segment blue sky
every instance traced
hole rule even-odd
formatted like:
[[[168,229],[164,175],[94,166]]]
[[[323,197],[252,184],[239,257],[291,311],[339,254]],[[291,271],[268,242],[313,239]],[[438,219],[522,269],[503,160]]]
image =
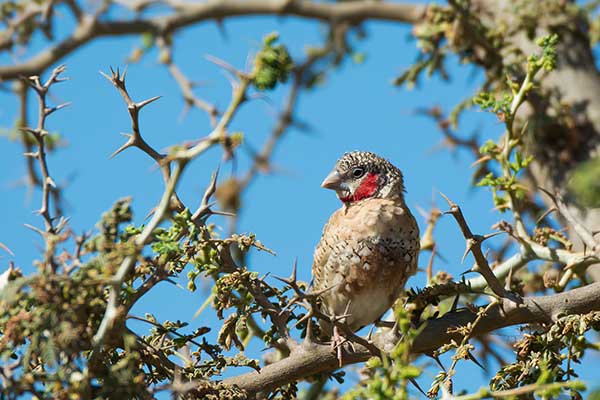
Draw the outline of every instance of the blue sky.
[[[334,194],[318,186],[341,153],[356,149],[373,151],[388,158],[404,172],[409,206],[416,212],[418,206],[428,210],[433,198],[443,210],[444,204],[437,194],[439,190],[460,204],[474,232],[487,233],[500,216],[492,210],[491,195],[486,189],[470,187],[470,155],[458,152],[458,156],[444,149],[435,151],[442,137],[432,121],[414,114],[417,108],[438,105],[446,110],[475,91],[482,76],[470,66],[450,65],[452,80],[449,84],[433,77],[414,90],[393,87],[392,80],[416,58],[415,42],[410,39],[410,27],[381,22],[365,24],[368,39],[356,45],[367,56],[363,64],[348,61],[315,90],[301,94],[296,116],[312,128],[309,132],[290,129],[273,156],[279,173],[258,178],[244,195],[239,231],[252,232],[278,255],[253,252],[247,261],[251,270],[287,276],[296,257],[300,279],[309,280],[312,254],[328,216],[340,205]],[[69,145],[49,157],[50,170],[56,181],[71,180],[65,194],[71,225],[77,232],[91,229],[100,216],[117,198],[132,195],[136,224],[156,205],[162,192],[162,177],[145,154],[130,148],[112,160],[107,157],[124,142],[119,133],[130,130],[130,120],[119,94],[97,71],[124,65],[129,52],[142,41],[139,37],[98,39],[64,60],[70,81],[55,88],[52,99],[55,103],[70,101],[72,106],[49,117],[48,129],[60,132]],[[320,45],[323,29],[318,23],[287,18],[255,17],[224,21],[225,38],[214,23],[205,23],[177,35],[173,59],[191,79],[205,83],[195,93],[223,108],[229,100],[230,86],[221,69],[204,59],[209,53],[242,69],[249,54],[257,50],[264,35],[277,30],[294,57],[300,57],[306,45]],[[144,138],[157,149],[205,136],[210,131],[207,116],[196,109],[181,119],[183,104],[178,88],[164,67],[157,63],[154,51],[137,63],[129,66],[127,85],[135,101],[161,94],[161,99],[143,110],[140,120]],[[16,254],[13,258],[2,252],[0,269],[5,269],[12,258],[26,272],[33,272],[32,262],[37,256],[42,241],[22,224],[43,225],[40,217],[32,213],[39,205],[39,192],[29,197],[24,187],[16,185],[25,172],[20,143],[3,139],[0,151],[0,222],[0,240]],[[230,129],[244,132],[247,143],[258,149],[269,134],[287,91],[287,86],[270,93],[268,101],[255,100],[243,106]],[[133,310],[137,313],[153,312],[158,319],[189,320],[207,295],[201,290],[193,294],[169,284],[162,284]],[[436,260],[435,269],[445,269],[456,277],[470,266],[471,259],[460,265],[465,242],[452,218],[443,218],[435,231],[440,251],[448,262]],[[191,208],[196,206],[222,154],[216,148],[192,163],[186,170],[179,189],[180,196]],[[467,135],[477,129],[483,138],[496,138],[503,130],[493,116],[473,111],[465,114],[459,133]],[[471,391],[488,384],[489,376],[471,363],[462,363],[454,387]],[[15,119],[16,101],[5,93],[0,93],[0,127],[11,127]],[[216,317],[208,310],[192,322],[191,329],[203,325],[219,327]],[[409,286],[424,286],[423,273],[411,278]],[[594,374],[591,367],[579,369],[582,379],[591,379]],[[425,389],[436,372],[430,369],[420,382]],[[242,152],[237,171],[246,171],[248,156]],[[221,165],[221,179],[233,172],[230,164]],[[261,357],[256,344],[250,348],[250,356]],[[428,254],[420,260],[421,267],[427,264]],[[418,217],[421,228],[425,227],[425,219]],[[587,359],[598,363],[597,355]],[[226,221],[216,219],[226,229]],[[10,62],[5,56],[0,62]]]

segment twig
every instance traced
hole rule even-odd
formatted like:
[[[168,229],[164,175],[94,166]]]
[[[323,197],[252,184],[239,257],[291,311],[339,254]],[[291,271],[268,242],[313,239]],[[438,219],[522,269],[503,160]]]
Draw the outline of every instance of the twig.
[[[569,223],[584,243],[592,253],[597,253],[600,249],[600,243],[594,237],[593,232],[584,225],[571,211],[567,206],[559,193],[554,194],[544,188],[538,188],[549,197],[561,214]]]
[[[178,85],[186,105],[186,109],[193,106],[204,111],[208,114],[212,128],[216,126],[219,113],[217,107],[195,96],[192,83],[173,61],[172,51],[172,47],[164,37],[158,37],[157,43],[161,51],[161,61],[167,68],[169,72]]]
[[[36,152],[33,154],[37,160],[41,172],[42,192],[42,202],[41,207],[38,212],[44,219],[46,228],[46,232],[53,234],[55,230],[53,223],[54,218],[50,214],[50,209],[49,205],[51,189],[56,185],[49,172],[46,156],[45,138],[47,137],[48,133],[45,126],[47,117],[54,112],[68,105],[68,103],[62,104],[52,108],[47,107],[46,95],[53,84],[65,81],[58,76],[65,71],[66,66],[60,66],[54,69],[47,81],[42,85],[39,76],[33,76],[28,78],[27,83],[34,89],[38,96],[38,123],[35,129],[26,127],[22,128],[24,134],[29,132],[35,139],[38,147]]]
[[[491,269],[486,258],[481,249],[481,244],[491,236],[474,235],[470,229],[459,206],[453,202],[443,194],[441,195],[447,202],[451,209],[446,212],[454,217],[461,230],[466,241],[466,249],[462,259],[471,251],[476,262],[471,271],[480,273],[485,279],[491,290],[498,296],[504,298],[510,298],[516,301],[516,296],[506,291]]]
[[[477,313],[477,316],[474,321],[460,328],[455,328],[463,334],[463,338],[457,348],[456,352],[453,356],[450,368],[446,371],[444,371],[444,381],[434,384],[437,386],[442,385],[447,381],[451,379],[455,373],[455,369],[458,362],[461,359],[466,355],[470,355],[469,349],[467,348],[468,342],[477,326],[492,308],[498,305],[498,301],[493,301],[484,308],[482,306]]]
[[[506,278],[510,271],[515,272],[524,266],[530,261],[535,260],[542,260],[560,263],[577,270],[587,268],[588,266],[600,263],[600,259],[596,256],[582,252],[573,252],[561,249],[554,249],[546,247],[534,242],[525,241],[521,243],[518,252],[497,266],[493,271],[494,275],[500,280]],[[479,290],[487,286],[487,282],[483,276],[480,276],[469,280],[465,283],[474,290]]]
[[[565,388],[581,385],[581,381],[567,381],[565,382],[556,382],[543,384],[535,383],[526,385],[512,389],[493,391],[486,388],[480,389],[477,393],[457,396],[452,398],[454,400],[476,400],[488,398],[498,399],[505,398],[521,398],[527,394],[539,391],[552,391],[556,389]]]
[[[171,172],[170,163],[164,161],[166,156],[159,153],[145,141],[141,133],[139,123],[139,112],[147,105],[159,99],[162,96],[155,96],[137,103],[132,100],[127,90],[125,81],[127,69],[124,70],[122,75],[118,67],[116,71],[111,68],[111,72],[110,76],[101,71],[100,74],[106,78],[118,90],[126,104],[130,116],[132,127],[132,134],[122,134],[127,137],[127,141],[109,157],[114,157],[129,147],[136,147],[141,150],[153,159],[161,169],[164,181],[166,185],[169,180]],[[184,206],[174,192],[174,201],[180,211]]]

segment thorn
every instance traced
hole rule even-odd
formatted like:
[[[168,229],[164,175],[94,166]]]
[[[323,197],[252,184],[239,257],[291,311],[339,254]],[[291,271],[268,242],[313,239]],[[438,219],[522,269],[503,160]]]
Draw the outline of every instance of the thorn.
[[[558,211],[558,209],[557,208],[553,206],[547,210],[536,220],[535,224],[537,225],[546,217],[554,212]]]
[[[445,195],[445,194],[440,191],[439,193],[442,198],[446,201],[451,208],[456,205]]]
[[[476,241],[472,239],[468,239],[466,242],[466,248],[461,259],[461,264],[464,263],[465,259],[469,252],[471,252],[473,248],[476,244]]]
[[[439,356],[432,354],[428,354],[428,356],[434,359],[439,367],[445,372],[447,372],[443,364],[442,364],[440,359]]]
[[[16,255],[6,246],[6,245],[1,242],[0,243],[0,248],[4,249],[7,252],[12,256]]]
[[[43,237],[45,236],[45,233],[40,229],[36,227],[29,224],[24,224],[24,226],[30,229],[39,234]]]
[[[261,277],[257,279],[259,281],[264,283],[265,279],[269,276],[270,276],[271,272],[269,271],[267,272]]]
[[[291,274],[290,279],[291,280],[295,282],[297,281],[297,256],[294,260],[293,265],[293,269]]]
[[[336,350],[338,363],[339,368],[343,367],[343,344],[345,343],[345,339],[340,336],[338,326],[334,324],[331,346],[333,350]]]
[[[456,311],[458,304],[460,296],[460,294],[457,294],[453,301],[452,305],[450,310],[453,312],[454,311]]]
[[[279,276],[272,276],[276,279],[293,287],[296,287],[297,279],[296,269],[297,265],[297,258],[294,262],[292,272],[289,278],[277,277]]]
[[[311,316],[307,313],[309,316],[308,320],[307,320],[305,337],[304,342],[308,344],[312,342],[312,320]]]
[[[232,90],[235,91],[236,91],[239,85],[239,83],[236,79],[234,75],[232,75],[229,71],[225,71],[224,74],[226,78],[230,84]],[[243,98],[242,101],[243,103]]]
[[[372,324],[366,337],[366,339],[369,341],[371,341],[372,335],[374,331],[375,327],[374,323],[373,326]]]
[[[481,163],[491,160],[491,157],[488,155],[486,155],[473,162],[470,166],[471,168],[476,166]]]
[[[416,380],[413,378],[409,378],[409,380],[417,389],[420,393],[422,393],[426,398],[427,396],[427,395],[423,390],[418,384]]]
[[[391,328],[391,332],[396,336],[398,336],[399,330],[399,322],[396,318]]]
[[[160,96],[155,96],[146,100],[143,101],[135,104],[135,107],[139,110],[140,110],[145,106],[161,98],[162,96],[158,95]]]
[[[505,285],[505,290],[509,291],[510,289],[514,271],[512,267],[511,265],[511,267],[506,278]]]
[[[144,221],[148,220],[155,212],[156,211],[156,207],[155,207],[151,209],[144,218]]]
[[[232,217],[236,217],[237,215],[237,214],[229,212],[217,210],[211,210],[211,213],[215,215],[219,215]]]
[[[129,140],[123,145],[110,155],[109,158],[110,159],[114,158],[116,156],[126,149],[130,147],[135,146],[135,140],[134,140],[132,135],[131,135]]]
[[[298,327],[300,324],[306,320],[310,321],[312,316],[312,312],[308,312],[308,313],[297,321],[295,325],[294,323],[294,329]]]
[[[502,234],[506,233],[508,232],[502,231],[496,231],[498,232],[494,232],[481,236],[481,238],[480,242],[482,242],[491,238]]]
[[[469,269],[460,273],[460,277],[461,276],[463,277],[463,281],[464,280],[464,276],[469,273],[476,272],[472,270],[474,269],[470,268],[472,269]]]
[[[429,213],[423,208],[421,206],[417,205],[416,208],[417,212],[424,218],[427,219],[429,217]]]
[[[467,354],[468,358],[485,371],[487,371],[487,370],[473,355],[470,351],[467,351]]]
[[[551,200],[556,201],[556,198],[554,194],[553,194],[548,190],[540,186],[538,186],[538,189],[545,193],[545,194],[551,198]]]
[[[297,307],[297,303],[299,299],[296,297],[290,301],[286,306],[282,308],[280,312],[277,314],[280,316],[284,315],[286,313],[291,313],[291,309]],[[295,325],[299,325],[300,320],[299,322]]]
[[[99,73],[112,84],[112,78],[102,71],[100,69]],[[112,71],[112,66],[111,68],[111,73]]]
[[[306,293],[304,293],[304,297],[308,298],[309,297],[318,297],[323,294],[327,292],[340,285],[342,283],[339,283],[335,284],[326,288],[322,289],[318,291],[313,291]],[[278,278],[276,277],[275,277],[276,279]]]
[[[180,289],[184,290],[188,290],[185,288],[180,284],[172,279],[168,278],[164,281],[167,282],[175,286]]]
[[[57,225],[55,229],[56,229],[57,232],[59,232],[67,225],[70,220],[70,217],[63,217],[61,216]]]
[[[240,72],[234,67],[225,61],[214,56],[210,55],[205,55],[205,58],[209,61],[223,68],[231,73],[235,76],[239,75]]]
[[[68,102],[61,104],[51,108],[47,108],[45,111],[46,115],[47,116],[55,112],[72,104],[72,102]]]

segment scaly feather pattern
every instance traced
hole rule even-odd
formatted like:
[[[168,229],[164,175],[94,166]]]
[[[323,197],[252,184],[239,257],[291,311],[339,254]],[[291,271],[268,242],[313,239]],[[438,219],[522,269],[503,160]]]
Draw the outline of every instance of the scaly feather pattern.
[[[349,315],[346,321],[354,331],[374,322],[393,305],[409,277],[416,272],[419,247],[419,231],[417,223],[404,201],[404,189],[402,175],[399,170],[386,160],[372,153],[362,152],[346,153],[337,163],[335,168],[322,185],[335,190],[343,204],[342,208],[333,213],[325,227],[320,241],[315,250],[312,270],[315,291],[331,288],[322,294],[323,310],[330,315],[342,315],[347,311]]]

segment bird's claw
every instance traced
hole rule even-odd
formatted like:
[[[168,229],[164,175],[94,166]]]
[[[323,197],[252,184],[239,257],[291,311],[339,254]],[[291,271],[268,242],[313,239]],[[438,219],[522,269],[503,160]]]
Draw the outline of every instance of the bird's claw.
[[[331,340],[331,346],[332,350],[336,350],[338,362],[340,369],[343,365],[343,344],[347,341],[344,337],[340,335],[338,327],[334,325],[333,332]]]

